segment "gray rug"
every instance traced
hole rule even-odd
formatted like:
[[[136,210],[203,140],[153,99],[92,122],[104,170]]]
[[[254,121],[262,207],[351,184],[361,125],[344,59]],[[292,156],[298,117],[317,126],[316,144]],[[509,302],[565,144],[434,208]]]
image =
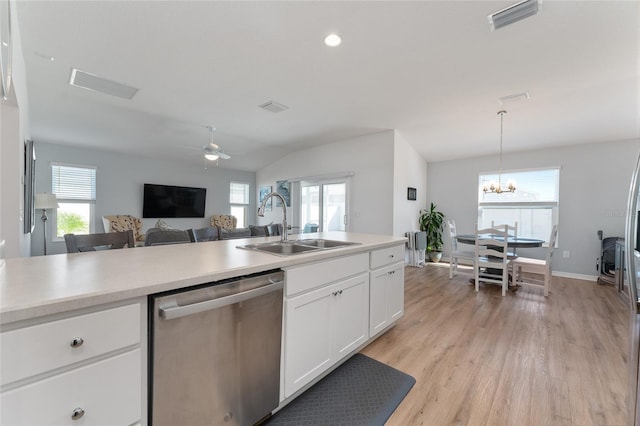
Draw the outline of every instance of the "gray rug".
[[[356,426],[383,425],[416,382],[414,378],[396,369],[361,354],[356,354],[265,422],[264,425],[341,425]]]

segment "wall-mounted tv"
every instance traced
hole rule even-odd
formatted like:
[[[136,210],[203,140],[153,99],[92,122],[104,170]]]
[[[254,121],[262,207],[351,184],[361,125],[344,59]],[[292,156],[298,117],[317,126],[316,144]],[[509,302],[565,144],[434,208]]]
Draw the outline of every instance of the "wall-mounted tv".
[[[204,217],[205,213],[206,188],[185,187],[153,184],[144,184],[143,211],[143,218],[179,218]]]

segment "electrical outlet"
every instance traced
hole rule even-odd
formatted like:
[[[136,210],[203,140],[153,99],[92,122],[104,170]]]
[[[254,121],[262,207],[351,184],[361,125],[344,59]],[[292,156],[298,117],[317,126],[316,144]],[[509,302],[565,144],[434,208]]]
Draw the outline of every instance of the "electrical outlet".
[[[570,251],[566,250],[564,252],[563,250],[562,256],[565,260],[566,259],[570,258]]]

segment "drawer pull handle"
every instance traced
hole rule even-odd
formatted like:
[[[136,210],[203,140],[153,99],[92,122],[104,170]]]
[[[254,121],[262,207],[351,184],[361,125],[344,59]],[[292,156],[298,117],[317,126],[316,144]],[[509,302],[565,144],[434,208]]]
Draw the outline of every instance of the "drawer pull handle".
[[[394,258],[394,255],[392,254],[390,254],[389,257]]]
[[[340,290],[332,292],[333,295],[336,296],[343,293],[343,290]]]
[[[70,345],[73,348],[77,348],[83,345],[84,341],[82,337],[76,337],[71,340]]]
[[[78,420],[84,416],[85,412],[85,410],[79,407],[75,409],[74,409],[72,413],[71,418],[73,420]]]

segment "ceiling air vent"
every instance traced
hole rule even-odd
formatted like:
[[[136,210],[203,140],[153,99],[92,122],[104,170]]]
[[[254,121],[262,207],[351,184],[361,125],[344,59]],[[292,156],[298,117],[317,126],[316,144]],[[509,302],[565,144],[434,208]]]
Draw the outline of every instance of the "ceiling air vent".
[[[529,92],[525,92],[521,93],[513,94],[498,98],[499,105],[503,105],[521,101],[529,100],[530,96]]]
[[[260,107],[271,112],[278,113],[286,110],[290,108],[286,106],[272,100],[258,106]]]
[[[492,32],[493,31],[519,21],[526,18],[537,14],[539,10],[539,0],[525,0],[512,5],[488,16],[488,20]]]
[[[69,84],[75,86],[102,93],[130,100],[137,92],[139,89],[107,79],[73,68],[72,70]]]

